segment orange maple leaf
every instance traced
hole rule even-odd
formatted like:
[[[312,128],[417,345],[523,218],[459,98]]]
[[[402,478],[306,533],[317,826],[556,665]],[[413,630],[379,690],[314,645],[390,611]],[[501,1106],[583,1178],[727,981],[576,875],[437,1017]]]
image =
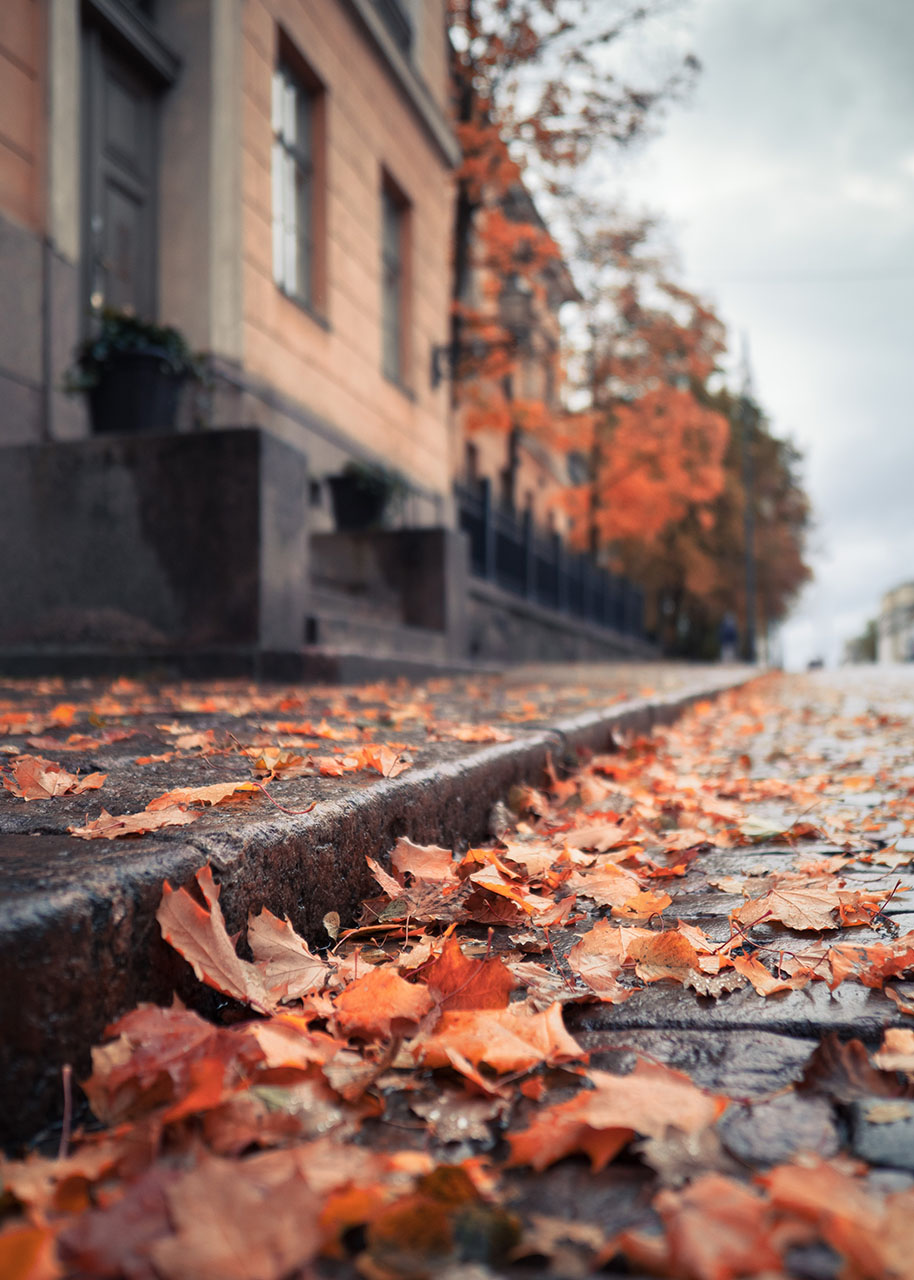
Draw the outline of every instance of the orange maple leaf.
[[[430,1067],[458,1065],[455,1055],[477,1067],[481,1062],[498,1072],[523,1071],[544,1063],[553,1065],[586,1057],[585,1053],[563,1026],[560,1004],[556,1002],[542,1012],[532,1014],[514,1006],[501,1009],[473,1010],[454,1010],[443,1014],[432,1035],[416,1039],[407,1047],[416,1062]]]
[[[420,976],[427,986],[436,996],[443,1010],[468,1009],[501,1009],[507,1007],[510,994],[517,982],[499,957],[486,960],[474,959],[465,955],[456,937],[451,935],[446,940],[440,955],[424,967]]]
[[[148,812],[154,812],[179,804],[200,804],[205,806],[216,805],[239,792],[254,792],[260,790],[255,784],[246,779],[231,782],[211,784],[206,786],[178,788],[155,798],[146,807]]]
[[[696,1087],[686,1075],[640,1058],[629,1076],[616,1076],[603,1071],[590,1071],[586,1075],[593,1088],[583,1090],[572,1099],[540,1110],[527,1130],[507,1135],[511,1146],[510,1165],[530,1164],[539,1171],[570,1153],[581,1151],[589,1155],[595,1172],[603,1168],[635,1134],[662,1138],[670,1128],[691,1134],[713,1123],[728,1104],[728,1099],[708,1093]]]
[[[207,865],[198,871],[195,878],[207,905],[203,907],[183,888],[174,891],[167,881],[163,884],[163,896],[156,915],[164,938],[191,964],[198,979],[210,986],[263,1012],[269,1012],[273,1006],[262,975],[258,968],[238,956],[228,935],[219,901],[220,888],[214,882],[211,868]]]
[[[349,984],[334,1000],[335,1022],[343,1034],[364,1039],[385,1038],[414,1030],[416,1026],[434,1007],[435,1001],[430,991],[423,985],[409,982],[402,978],[391,965],[378,965]]]

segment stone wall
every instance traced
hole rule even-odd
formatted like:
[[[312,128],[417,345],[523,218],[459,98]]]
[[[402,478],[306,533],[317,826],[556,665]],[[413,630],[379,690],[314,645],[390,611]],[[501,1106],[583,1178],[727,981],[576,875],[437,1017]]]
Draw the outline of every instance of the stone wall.
[[[6,652],[81,652],[130,653],[299,651],[302,646],[308,569],[306,461],[303,456],[258,429],[239,429],[193,435],[121,436],[3,449],[0,471],[0,542],[7,549],[0,561],[0,647]]]
[[[636,659],[647,660],[657,657],[656,649],[649,644],[518,598],[490,584],[474,578],[469,581],[466,615],[467,657],[478,662],[513,664],[528,661],[563,661]]]

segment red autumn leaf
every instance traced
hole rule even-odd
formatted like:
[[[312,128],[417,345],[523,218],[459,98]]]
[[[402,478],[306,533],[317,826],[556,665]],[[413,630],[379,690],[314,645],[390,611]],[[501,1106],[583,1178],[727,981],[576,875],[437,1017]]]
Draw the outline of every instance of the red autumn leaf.
[[[414,1040],[407,1048],[415,1061],[429,1067],[455,1065],[452,1053],[464,1058],[475,1067],[482,1063],[499,1073],[527,1070],[543,1063],[552,1065],[583,1058],[586,1054],[564,1028],[560,1004],[555,1003],[546,1010],[532,1014],[514,1006],[501,1009],[477,1010],[457,1010],[443,1014],[433,1034]]]
[[[647,891],[640,891],[627,899],[619,906],[612,906],[612,915],[620,918],[644,920],[659,914],[673,902],[670,894]]]
[[[435,1002],[430,992],[423,985],[410,983],[399,976],[392,965],[374,967],[346,987],[334,1000],[335,1023],[343,1034],[368,1039],[384,1039],[412,1030],[434,1006]]]
[[[195,1067],[204,1060],[218,1061],[226,1072],[236,1062],[239,1070],[246,1070],[263,1055],[258,1046],[208,1022],[197,1014],[176,1004],[168,1009],[153,1005],[140,1005],[105,1030],[112,1039],[92,1050],[92,1074],[82,1085],[95,1115],[110,1125],[178,1100],[190,1089]]]
[[[517,983],[501,959],[477,960],[465,955],[456,937],[452,935],[445,942],[442,953],[421,970],[421,978],[438,999],[443,1010],[468,1009],[502,1009],[507,1007],[510,993]]]
[[[12,758],[9,765],[15,780],[3,778],[3,785],[13,794],[27,801],[71,794],[79,794],[102,787],[107,775],[96,771],[83,777],[64,770],[60,764],[39,756],[23,755]]]
[[[767,996],[783,991],[799,989],[806,985],[811,976],[809,972],[798,973],[788,979],[776,977],[754,956],[742,956],[734,953],[729,959],[735,971],[749,980],[758,995]]]
[[[103,808],[99,817],[89,821],[82,827],[72,826],[67,828],[69,834],[84,839],[111,839],[128,836],[141,835],[169,826],[187,825],[196,820],[199,814],[189,812],[177,805],[173,805],[153,813],[146,811],[134,814],[112,815]]]
[[[713,1123],[727,1105],[727,1100],[697,1088],[687,1076],[641,1058],[628,1076],[616,1076],[599,1070],[586,1073],[594,1088],[583,1090],[572,1099],[540,1110],[527,1130],[509,1135],[512,1165],[530,1164],[539,1171],[570,1153],[581,1151],[590,1156],[594,1170],[602,1169],[635,1134],[658,1138],[666,1135],[668,1128],[691,1134]]]
[[[391,750],[387,746],[367,745],[355,754],[358,761],[358,767],[373,769],[385,777],[394,778],[411,767],[411,761],[404,761],[398,752]]]
[[[210,986],[263,1012],[269,1012],[273,1003],[267,991],[262,974],[255,966],[239,958],[228,935],[219,902],[219,888],[213,880],[211,868],[207,866],[196,872],[196,880],[208,906],[203,907],[184,889],[173,890],[167,880],[163,887],[163,897],[156,916],[164,937],[192,966],[198,978]]]

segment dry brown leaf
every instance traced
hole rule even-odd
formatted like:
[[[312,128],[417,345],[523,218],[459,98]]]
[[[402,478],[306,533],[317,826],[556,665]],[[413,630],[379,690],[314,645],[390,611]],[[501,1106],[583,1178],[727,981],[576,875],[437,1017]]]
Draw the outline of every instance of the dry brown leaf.
[[[509,1135],[512,1165],[528,1164],[540,1171],[573,1151],[589,1154],[594,1170],[602,1169],[634,1135],[663,1137],[669,1128],[691,1133],[713,1123],[727,1105],[727,1099],[699,1090],[686,1075],[640,1058],[629,1076],[616,1076],[603,1071],[589,1071],[586,1076],[594,1088],[583,1090],[569,1101],[539,1110],[528,1129]]]
[[[71,794],[81,794],[101,787],[108,775],[96,771],[82,777],[64,770],[60,764],[38,756],[22,755],[13,758],[8,764],[14,776],[14,782],[3,776],[2,781],[7,790],[26,801],[49,798]]]
[[[150,1252],[157,1271],[166,1280],[280,1280],[307,1265],[318,1252],[322,1236],[318,1226],[320,1202],[287,1152],[271,1152],[239,1161],[208,1156],[166,1191],[175,1235],[152,1244]]]
[[[176,804],[153,813],[147,811],[131,814],[113,815],[103,809],[97,819],[87,821],[83,827],[68,826],[68,833],[81,839],[111,839],[128,836],[139,836],[165,827],[187,825],[195,820],[200,814],[188,812]]]
[[[279,919],[265,908],[257,916],[249,917],[247,940],[271,1000],[277,1002],[298,998],[323,986],[329,973],[328,966],[311,952],[304,940],[298,936],[287,919]]]

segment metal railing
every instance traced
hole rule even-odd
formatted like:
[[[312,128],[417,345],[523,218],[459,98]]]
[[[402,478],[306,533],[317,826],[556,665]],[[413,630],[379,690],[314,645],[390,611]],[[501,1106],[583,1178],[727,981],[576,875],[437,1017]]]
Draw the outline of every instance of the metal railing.
[[[455,486],[459,526],[469,537],[471,574],[531,602],[638,639],[644,639],[644,593],[625,579],[596,565],[589,555],[571,552],[558,534],[545,534],[536,528],[528,511],[520,515],[493,503],[490,483],[484,479],[475,487]]]

